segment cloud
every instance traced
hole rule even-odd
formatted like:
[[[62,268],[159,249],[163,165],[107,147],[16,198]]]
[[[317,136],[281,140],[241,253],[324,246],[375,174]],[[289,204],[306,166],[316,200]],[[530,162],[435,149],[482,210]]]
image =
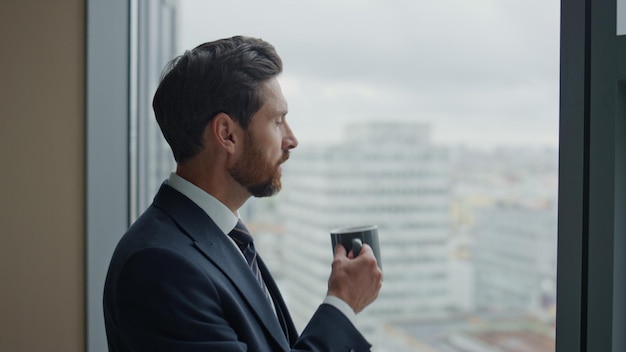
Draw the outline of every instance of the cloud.
[[[559,2],[555,0],[421,0],[299,1],[295,0],[207,2],[200,0],[181,0],[180,33],[181,51],[205,41],[238,34],[261,37],[274,44],[285,62],[283,89],[290,105],[290,118],[302,141],[340,138],[342,127],[349,122],[380,119],[418,120],[432,123],[436,139],[443,141],[494,144],[517,140],[521,143],[544,143],[556,145],[558,132]],[[522,130],[527,136],[517,136]]]

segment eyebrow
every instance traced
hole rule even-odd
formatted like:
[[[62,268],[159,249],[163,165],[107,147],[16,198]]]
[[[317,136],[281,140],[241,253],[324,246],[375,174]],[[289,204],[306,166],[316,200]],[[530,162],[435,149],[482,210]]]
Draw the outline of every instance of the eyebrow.
[[[285,116],[288,114],[288,110],[286,109],[277,109],[275,115],[278,116],[284,117]]]

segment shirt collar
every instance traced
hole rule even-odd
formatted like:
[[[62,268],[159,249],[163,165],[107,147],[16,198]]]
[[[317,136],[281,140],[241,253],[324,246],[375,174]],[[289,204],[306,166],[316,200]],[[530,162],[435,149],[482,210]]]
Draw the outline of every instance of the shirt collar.
[[[181,193],[190,199],[194,203],[200,207],[214,222],[223,233],[226,234],[233,230],[238,220],[238,216],[232,213],[228,207],[211,195],[185,179],[173,172],[168,179],[168,185]]]

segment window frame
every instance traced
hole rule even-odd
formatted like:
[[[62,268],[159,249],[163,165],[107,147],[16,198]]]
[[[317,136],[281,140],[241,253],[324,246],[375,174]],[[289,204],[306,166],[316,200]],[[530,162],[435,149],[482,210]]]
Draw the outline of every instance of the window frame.
[[[624,254],[616,244],[624,244],[624,225],[621,214],[625,214],[624,159],[625,151],[624,108],[624,93],[619,94],[619,86],[623,84],[624,60],[616,60],[617,54],[624,51],[625,41],[616,35],[616,1],[561,0],[561,52],[559,174],[559,225],[558,234],[556,352],[597,352],[624,351],[624,296],[623,269]]]
[[[130,57],[130,1],[88,0],[86,5],[86,161],[86,221],[85,274],[86,285],[85,314],[86,350],[90,352],[108,351],[105,330],[102,303],[104,283],[109,262],[115,246],[129,225],[129,133],[130,99],[129,91]]]

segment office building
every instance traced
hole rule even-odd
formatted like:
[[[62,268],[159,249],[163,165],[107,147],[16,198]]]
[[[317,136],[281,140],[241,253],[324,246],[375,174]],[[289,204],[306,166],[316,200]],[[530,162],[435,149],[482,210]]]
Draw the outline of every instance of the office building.
[[[448,253],[449,247],[449,163],[446,149],[433,145],[429,138],[429,126],[421,124],[397,123],[372,123],[349,126],[342,142],[330,146],[297,150],[285,168],[284,177],[285,186],[277,203],[288,236],[284,236],[284,274],[289,284],[288,289],[293,313],[297,321],[305,322],[324,296],[332,257],[329,233],[333,228],[375,224],[379,228],[384,284],[378,299],[358,317],[365,326],[370,319],[378,322],[407,320],[441,313],[450,308]]]

